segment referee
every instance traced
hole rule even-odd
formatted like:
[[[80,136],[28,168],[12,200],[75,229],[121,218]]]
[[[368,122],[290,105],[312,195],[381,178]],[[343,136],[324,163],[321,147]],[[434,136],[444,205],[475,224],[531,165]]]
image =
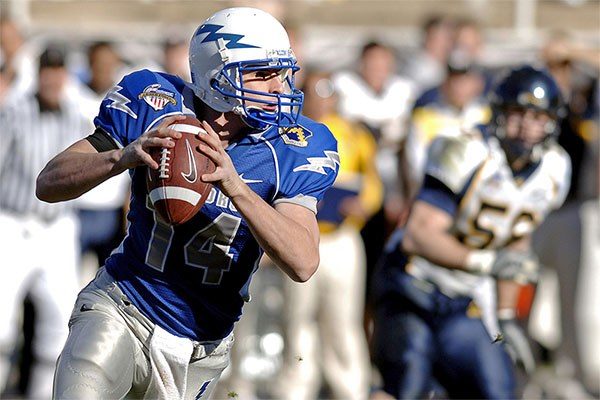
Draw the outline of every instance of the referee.
[[[24,297],[29,292],[36,310],[35,333],[33,340],[34,361],[27,398],[51,398],[55,363],[68,334],[68,320],[78,289],[76,269],[78,253],[78,223],[68,203],[49,204],[39,201],[35,195],[36,176],[50,159],[69,145],[80,138],[81,132],[91,131],[90,123],[81,114],[75,99],[68,99],[65,91],[68,75],[65,65],[65,51],[60,47],[52,44],[40,55],[37,90],[30,93],[10,93],[0,112],[0,252],[2,259],[0,270],[0,387],[0,393],[4,390],[10,366],[10,357],[18,332],[17,314]]]

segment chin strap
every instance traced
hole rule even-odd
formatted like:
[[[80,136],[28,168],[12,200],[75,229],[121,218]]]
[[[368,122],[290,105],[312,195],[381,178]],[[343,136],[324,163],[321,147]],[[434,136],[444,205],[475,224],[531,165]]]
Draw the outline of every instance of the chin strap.
[[[276,125],[277,118],[276,114],[267,113],[263,111],[257,107],[246,107],[246,111],[245,113],[243,107],[240,106],[240,114],[244,122],[250,127],[254,129],[261,130],[266,130],[269,126]]]

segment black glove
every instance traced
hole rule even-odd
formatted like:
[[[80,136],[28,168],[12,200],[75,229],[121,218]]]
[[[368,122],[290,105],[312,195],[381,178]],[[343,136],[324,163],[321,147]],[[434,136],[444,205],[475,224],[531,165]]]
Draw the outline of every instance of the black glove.
[[[526,335],[513,317],[507,319],[499,319],[499,323],[502,335],[502,340],[505,344],[507,351],[509,354],[515,365],[521,368],[528,374],[532,374],[535,369],[535,360]]]

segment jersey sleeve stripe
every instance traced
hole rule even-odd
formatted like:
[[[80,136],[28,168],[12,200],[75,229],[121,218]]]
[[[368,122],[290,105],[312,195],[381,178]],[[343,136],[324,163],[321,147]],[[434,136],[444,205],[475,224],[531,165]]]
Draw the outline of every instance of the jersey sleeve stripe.
[[[301,194],[290,198],[279,198],[272,203],[275,205],[281,203],[290,203],[299,205],[304,207],[310,210],[316,214],[317,212],[317,199],[314,197]]]

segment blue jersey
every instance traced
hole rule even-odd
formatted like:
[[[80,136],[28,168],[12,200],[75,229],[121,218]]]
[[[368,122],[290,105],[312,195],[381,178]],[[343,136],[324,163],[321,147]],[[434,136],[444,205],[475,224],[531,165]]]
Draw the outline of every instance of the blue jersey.
[[[249,297],[248,286],[262,253],[246,222],[229,199],[214,186],[199,214],[180,226],[169,226],[156,215],[149,200],[146,185],[146,165],[131,171],[132,187],[127,236],[106,262],[106,268],[132,302],[154,322],[175,335],[196,340],[214,340],[226,336],[240,317],[243,301]],[[304,206],[316,212],[316,204],[336,178],[339,164],[336,141],[327,127],[301,116],[298,127],[284,130],[273,127],[261,132],[255,131],[230,144],[226,149],[241,179],[267,203],[290,202]],[[199,102],[185,82],[175,76],[143,70],[127,76],[104,98],[95,125],[108,132],[119,146],[126,146],[144,133],[154,128],[167,116],[177,114],[194,114],[194,101]]]

